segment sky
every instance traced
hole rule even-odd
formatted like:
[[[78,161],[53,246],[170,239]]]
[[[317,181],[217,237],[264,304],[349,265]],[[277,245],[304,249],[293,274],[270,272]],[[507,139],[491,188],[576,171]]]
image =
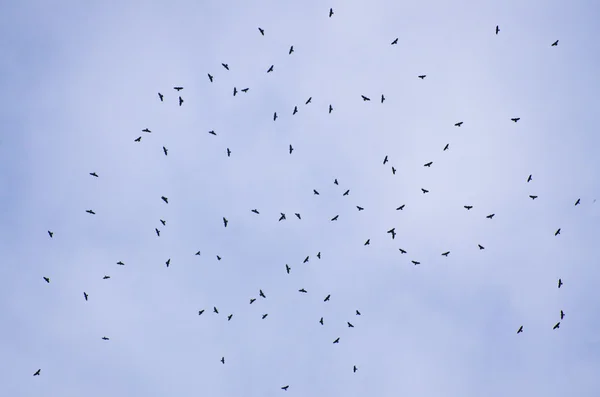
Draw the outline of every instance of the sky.
[[[599,284],[600,198],[600,139],[597,130],[600,53],[597,2],[519,1],[316,1],[120,1],[26,1],[2,4],[0,15],[1,130],[0,135],[0,281],[0,396],[278,396],[507,396],[597,396],[600,388]]]

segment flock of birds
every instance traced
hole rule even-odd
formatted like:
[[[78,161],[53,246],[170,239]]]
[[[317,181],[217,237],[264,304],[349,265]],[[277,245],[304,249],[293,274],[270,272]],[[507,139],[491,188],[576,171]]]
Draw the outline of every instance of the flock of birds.
[[[184,100],[180,94],[184,87],[176,86],[172,88],[179,94],[177,101],[179,106],[184,105]],[[552,328],[557,330],[565,316],[564,312],[560,309],[560,318]],[[237,89],[233,86],[233,97],[239,92],[248,93],[250,88]],[[395,227],[386,231],[393,241],[396,236]],[[260,298],[267,299],[266,295],[261,288],[258,292]],[[371,101],[370,97],[360,94],[361,99],[365,102]],[[166,96],[159,92],[158,95],[160,102],[164,102]],[[225,228],[229,225],[229,220],[223,216],[223,224]],[[285,213],[280,213],[279,222],[287,219]],[[165,204],[169,204],[169,199],[164,196],[159,197]],[[286,263],[285,268],[287,274],[290,274],[292,268]],[[271,74],[274,70],[274,65],[270,65],[266,72]],[[524,325],[519,325],[517,334],[524,332]],[[405,209],[405,203],[395,209],[400,212]],[[473,205],[463,205],[468,212],[473,209]],[[260,215],[259,210],[255,208],[250,210],[253,214]],[[211,311],[215,314],[220,314],[218,309],[215,305]],[[214,82],[214,76],[208,72],[209,82]],[[291,115],[296,115],[299,109],[295,105]],[[433,164],[431,160],[422,166],[430,168]],[[556,237],[562,232],[560,227],[553,233]],[[149,128],[143,128],[142,133],[153,133]],[[389,162],[388,156],[384,155],[383,166]],[[98,179],[99,175],[95,171],[88,174]],[[448,257],[451,251],[441,252],[441,256]],[[84,299],[88,302],[89,295],[84,290],[83,295]],[[423,81],[428,76],[425,74],[416,76]],[[495,213],[491,213],[485,217],[490,220],[494,218]],[[154,231],[159,238],[161,231],[157,226]],[[297,291],[304,294],[309,293],[304,287]],[[333,344],[340,344],[340,336],[333,340]],[[515,117],[510,120],[517,124],[521,117]],[[168,148],[162,146],[164,155],[168,156]],[[421,188],[422,194],[429,194],[429,189]],[[142,140],[142,135],[133,140],[139,144]],[[96,215],[95,211],[87,208],[86,213]],[[224,69],[229,71],[228,63],[221,63]],[[453,125],[459,127],[463,126],[463,121],[459,121]],[[379,101],[383,104],[386,99],[382,93]],[[233,152],[227,147],[226,153],[229,158]],[[333,222],[338,220],[339,215],[336,215],[329,220]],[[411,264],[420,265],[420,261],[412,259]],[[50,283],[50,278],[44,275],[43,279],[46,283]],[[558,289],[563,286],[562,279],[558,279]],[[328,302],[332,296],[329,294],[324,298],[324,302]],[[305,105],[309,105],[312,100],[311,96],[305,101]],[[302,220],[301,213],[294,213],[298,220]],[[348,328],[355,328],[350,321],[346,321]],[[334,109],[330,103],[327,112],[332,113]],[[398,37],[391,42],[392,46],[398,44]],[[294,51],[293,44],[289,49],[288,54],[291,55]],[[399,248],[400,254],[408,254],[405,249]],[[218,135],[213,129],[207,132],[214,136]],[[356,205],[357,211],[364,211],[364,207]],[[50,238],[54,238],[54,232],[47,230]],[[291,143],[288,150],[291,155],[294,149]],[[342,195],[347,197],[351,191],[347,189]],[[252,297],[249,302],[252,305],[258,298]],[[359,367],[352,365],[352,371],[356,373]],[[32,375],[37,376],[41,375],[41,368]],[[335,14],[331,8],[328,13],[330,18]],[[313,189],[313,195],[320,195],[319,190]],[[160,219],[161,226],[166,226],[166,220]],[[259,27],[259,33],[264,36],[265,30]],[[120,266],[126,266],[121,260],[115,263]],[[273,121],[277,120],[278,116],[276,111],[273,115]],[[528,184],[533,178],[530,174],[526,180]],[[287,391],[290,385],[285,385],[280,388]],[[537,199],[538,195],[528,195],[533,200]],[[486,249],[481,244],[477,244],[479,250]],[[198,315],[202,315],[206,309],[198,310]],[[322,316],[318,322],[324,326],[324,320]],[[364,242],[365,246],[370,245],[370,238]],[[307,263],[311,256],[307,256],[302,263]],[[169,258],[164,264],[169,267],[171,261]],[[261,315],[263,320],[267,318],[268,312]],[[443,151],[448,151],[449,143],[444,146]],[[575,206],[581,204],[579,197],[575,202]],[[396,169],[391,165],[392,174],[396,174]],[[360,310],[356,310],[354,315],[361,316]],[[497,25],[495,31],[496,35],[501,31]],[[232,313],[226,316],[229,322],[232,318]],[[225,365],[225,357],[221,357],[220,362]],[[559,41],[557,40],[550,45],[556,47]],[[108,341],[109,337],[103,336],[101,340]],[[339,185],[338,180],[334,179],[333,184]],[[318,252],[316,256],[320,259],[322,252]],[[110,279],[110,276],[106,275],[102,279]],[[194,255],[202,255],[199,250]],[[221,260],[221,256],[217,255],[217,260]]]

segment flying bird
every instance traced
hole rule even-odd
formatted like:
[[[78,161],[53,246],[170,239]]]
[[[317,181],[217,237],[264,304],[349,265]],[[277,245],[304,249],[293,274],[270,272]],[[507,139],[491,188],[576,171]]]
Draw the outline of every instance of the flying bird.
[[[168,266],[169,268],[170,262],[170,258],[165,262],[167,268]]]
[[[427,76],[425,75],[420,75],[418,77],[421,79],[423,79]]]
[[[381,102],[382,104],[385,100],[385,98],[383,94],[381,96]]]
[[[208,75],[210,82],[213,82],[213,76],[209,73]]]
[[[290,273],[291,268],[290,267],[287,263],[286,265],[286,270],[287,274],[291,274]]]
[[[292,45],[289,50],[289,53],[287,54],[291,55],[294,51],[294,46]]]
[[[448,252],[445,252],[440,255],[445,256],[447,257],[449,255],[450,251],[446,251]]]
[[[465,205],[464,208],[468,210],[472,209],[473,207],[474,206]]]
[[[529,195],[529,197],[533,200],[534,200],[539,196],[535,195]]]
[[[403,210],[405,206],[405,204],[402,205],[395,209],[398,210]]]
[[[521,325],[518,330],[517,333],[518,334],[523,332],[523,326]]]
[[[391,43],[391,45],[396,45],[398,42],[398,38],[394,39]]]
[[[275,122],[277,118],[277,114],[275,111],[274,113],[273,119]]]
[[[249,89],[250,88],[243,88],[245,89],[241,89],[241,92],[247,93]]]
[[[335,180],[334,178],[334,183],[335,185],[339,185],[337,178]]]
[[[259,211],[257,209],[253,209],[253,210],[250,211],[257,214],[259,214]]]
[[[491,214],[487,216],[486,217],[486,218],[491,219],[495,216],[495,214]]]
[[[47,277],[43,277],[44,280],[48,283],[50,283],[50,279]]]
[[[333,110],[333,108],[331,104],[329,106],[329,111],[328,109],[329,113],[330,115]]]
[[[293,150],[294,150],[291,144],[289,146],[289,154],[292,154]]]
[[[222,63],[222,66],[227,70],[229,70],[229,68],[228,64]]]
[[[266,297],[262,290],[259,290],[259,294],[262,298],[266,298]]]
[[[388,161],[388,156],[386,155],[383,161],[383,165],[385,165]]]
[[[39,369],[32,375],[35,376],[39,376],[41,371],[41,369]]]
[[[364,102],[365,101],[370,101],[370,98],[367,97],[363,95],[361,95],[361,96]]]
[[[368,239],[364,244],[364,246],[369,245],[370,245],[370,239]]]
[[[500,30],[498,25],[496,25],[496,27],[495,31],[496,35],[498,34]]]
[[[334,13],[332,8],[330,8],[329,15],[329,17],[332,17]]]
[[[395,233],[395,228],[393,228],[389,230],[386,232],[392,235],[392,239],[395,239],[396,231]]]
[[[163,93],[162,95],[159,91],[158,95],[161,102],[163,102],[163,96],[164,98]]]
[[[175,89],[176,91],[180,91],[184,88],[182,87],[173,87],[173,89]]]
[[[575,206],[579,205],[580,203],[580,199],[577,199],[576,203],[575,201]]]
[[[227,227],[228,221],[224,216],[223,219],[224,227]]]
[[[205,310],[203,309],[199,311],[198,314],[198,315],[202,315]]]
[[[209,131],[208,133],[216,136],[217,135],[214,130]]]
[[[150,132],[152,131],[147,128],[143,129],[142,132],[143,132],[152,133]]]
[[[562,309],[560,312],[560,318],[562,321],[565,315],[565,314]]]
[[[307,293],[307,291],[303,288],[298,291],[302,293]]]
[[[115,264],[123,266],[126,265],[121,261],[120,261]]]
[[[259,27],[258,29],[263,36],[264,36],[264,29],[263,29]]]
[[[319,321],[319,322],[322,326],[324,323],[323,317],[321,317]]]
[[[86,213],[93,214],[94,214],[96,213],[92,210],[86,210]]]
[[[527,180],[527,182],[530,182],[532,179],[532,175],[530,174]]]
[[[217,259],[220,261],[222,258],[218,255],[216,255]]]
[[[168,204],[168,198],[164,196],[161,196],[161,198],[164,202]]]
[[[231,315],[228,315],[227,319],[228,317],[228,321],[230,321],[233,315],[234,314],[229,314]]]
[[[295,213],[295,214],[299,220],[300,218],[301,220],[301,215],[299,213]]]
[[[417,261],[412,260],[414,261],[411,261],[415,266],[421,263]]]
[[[303,263],[307,263],[309,260],[309,256],[308,256],[304,259]]]
[[[160,237],[160,230],[156,228],[155,227],[155,231],[158,237]]]
[[[231,151],[228,147],[227,149],[227,156],[230,157],[231,153]]]
[[[137,138],[133,141],[137,142],[141,142],[141,138],[143,138],[141,136]]]
[[[103,335],[102,340],[108,341],[109,339],[109,338],[104,336]]]
[[[421,188],[421,189],[424,195],[425,194],[429,192],[429,191],[425,189]]]
[[[359,206],[356,206],[358,210],[359,211],[365,210],[364,209],[364,208]]]
[[[165,156],[167,156],[168,149],[164,146],[163,147],[163,151]]]
[[[215,307],[213,307],[213,312],[217,314],[219,313],[217,308]]]
[[[110,276],[106,275],[102,278],[105,279],[110,279]]]
[[[356,310],[356,315],[360,315],[362,314],[358,311],[360,310]]]
[[[518,117],[516,118],[511,118],[512,121],[516,123],[517,122],[521,119]]]
[[[348,327],[349,327],[353,328],[355,326],[349,322],[347,322]]]
[[[482,246],[483,245],[478,244],[479,249],[482,250],[486,248]]]
[[[201,251],[198,251],[194,254],[197,255],[199,255],[197,256],[201,255]]]
[[[445,151],[449,148],[449,144],[446,144],[443,150],[444,151]]]
[[[423,165],[426,167],[431,167],[431,166],[433,162],[429,162]]]
[[[249,303],[252,304],[255,300],[256,302],[256,298],[251,298]]]
[[[297,107],[298,106],[295,106],[293,111],[293,115],[294,115],[298,112]]]
[[[280,213],[281,215],[279,219],[279,221],[281,221],[286,219],[286,217],[284,213]]]
[[[455,126],[459,127],[463,124],[462,120],[461,122],[458,122],[454,124]]]
[[[334,216],[331,220],[332,221],[337,221],[337,220],[339,216],[340,215],[338,215]]]
[[[221,361],[224,365],[225,361],[224,357],[222,357]]]
[[[560,326],[560,322],[558,322],[554,325],[553,329],[558,329]]]
[[[343,196],[348,196],[350,190],[348,189],[347,191],[343,193]]]
[[[88,175],[90,175],[96,177],[97,177],[99,176],[95,173],[97,172],[93,172]]]
[[[184,101],[180,95],[179,97],[179,106],[183,106],[182,105]]]
[[[316,195],[320,195],[320,194],[317,190],[313,189],[313,194]]]
[[[339,337],[332,342],[335,344],[339,343],[340,338]]]
[[[324,302],[326,302],[330,300],[330,296],[332,296],[330,294],[326,296],[324,300]]]
[[[399,251],[402,253],[400,254],[405,254],[408,252],[406,251],[401,248],[399,248]]]
[[[556,40],[555,42],[550,45],[552,46],[557,46],[559,41],[560,40]]]
[[[310,103],[311,103],[312,97],[309,97],[307,101],[306,100],[305,105],[306,105]]]
[[[353,366],[353,372],[355,373],[357,371],[357,367],[355,366]]]
[[[274,65],[271,65],[267,71],[267,73],[269,73],[273,71],[274,67]]]
[[[289,385],[285,385],[287,386],[281,387],[282,390],[288,391],[287,390],[289,387]]]
[[[396,170],[392,165],[392,172],[395,176]]]
[[[233,92],[233,96],[236,96],[237,92],[237,88],[235,87],[234,86]]]
[[[321,252],[318,252],[317,254],[317,258],[320,259],[321,259]]]
[[[561,229],[560,228],[558,229],[557,230],[554,235],[556,236],[560,234]]]

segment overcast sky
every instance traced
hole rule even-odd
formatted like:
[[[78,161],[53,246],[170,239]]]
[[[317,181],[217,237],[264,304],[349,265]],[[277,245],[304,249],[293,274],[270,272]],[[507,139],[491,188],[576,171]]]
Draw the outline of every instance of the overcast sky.
[[[597,396],[600,389],[599,283],[600,199],[600,138],[598,132],[600,69],[596,2],[522,1],[315,1],[65,1],[15,1],[0,6],[0,79],[2,83],[0,149],[0,278],[0,395],[7,396],[303,396]]]

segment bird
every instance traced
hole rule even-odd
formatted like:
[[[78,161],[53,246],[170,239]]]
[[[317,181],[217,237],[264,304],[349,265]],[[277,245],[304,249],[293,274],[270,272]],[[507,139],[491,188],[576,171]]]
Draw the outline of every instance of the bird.
[[[228,221],[224,216],[223,219],[224,227],[227,227]]]
[[[364,209],[364,208],[360,206],[356,206],[358,210],[359,211],[365,210]]]
[[[558,329],[560,326],[560,322],[558,322],[554,325],[553,329]]]
[[[275,111],[274,113],[273,119],[275,122],[277,118],[277,114]]]
[[[350,190],[348,189],[347,191],[343,193],[343,196],[347,196],[348,195]]]
[[[210,130],[209,132],[208,130],[208,133],[216,136],[217,135],[214,130]]]
[[[227,319],[228,317],[228,321],[230,321],[233,315],[231,314],[229,315],[228,315]]]
[[[213,82],[213,77],[209,72],[208,75],[210,82]]]
[[[205,310],[203,309],[201,310],[199,310],[198,315],[202,315]]]
[[[320,195],[320,194],[317,190],[313,189],[313,194],[316,195]]]
[[[449,148],[449,144],[446,144],[443,150],[444,151],[445,151]]]
[[[108,341],[109,339],[109,338],[104,336],[103,335],[102,340]]]
[[[307,291],[303,288],[298,291],[302,293],[307,293]]]
[[[170,262],[170,258],[165,262],[167,268],[168,266],[169,268]]]
[[[364,244],[364,246],[369,245],[370,245],[370,239],[368,239]]]
[[[382,104],[385,100],[385,97],[382,93],[381,98],[381,102]]]
[[[164,227],[166,225],[166,221],[165,221],[161,219],[160,220],[160,221],[163,225]]]
[[[124,266],[125,265],[122,261],[118,261],[120,262],[117,262],[117,266],[118,265]]]
[[[295,217],[296,215],[298,219],[301,219],[301,217],[299,213],[295,213]]]
[[[421,188],[421,189],[424,195],[425,194],[429,192],[429,191],[425,189]]]
[[[445,256],[447,257],[449,255],[450,251],[446,251],[448,252],[445,252],[440,255]]]
[[[521,325],[518,330],[517,333],[518,334],[523,332],[523,326]]]
[[[331,18],[334,13],[332,8],[330,8],[329,14],[329,18],[330,16]]]
[[[303,263],[307,263],[309,260],[309,256],[308,256],[304,259]]]
[[[418,77],[421,79],[423,79],[427,76],[425,75],[420,75]]]
[[[231,151],[228,147],[227,149],[227,156],[230,157],[231,153]]]
[[[289,385],[285,385],[287,386],[281,387],[282,390],[288,391],[287,390],[289,387]]]
[[[163,93],[162,95],[159,91],[158,95],[161,102],[163,102],[163,96],[164,98]]]
[[[533,195],[529,195],[529,197],[533,200],[534,200],[539,196]]]
[[[237,88],[235,87],[234,86],[233,92],[233,96],[236,96],[237,92]]]
[[[385,165],[388,161],[388,156],[386,155],[383,161],[383,165]]]
[[[486,218],[491,219],[495,216],[494,212],[493,214],[491,214],[487,216],[486,217]]]
[[[106,275],[102,278],[105,279],[110,279],[110,276]]]
[[[324,323],[323,317],[321,317],[319,321],[319,322],[322,326]]]
[[[527,182],[530,182],[532,179],[532,175],[530,174],[527,180]]]
[[[330,294],[326,296],[324,300],[324,302],[326,302],[330,300],[330,296],[332,296]]]
[[[360,315],[362,314],[358,311],[360,310],[356,310],[356,315]]]
[[[335,216],[330,220],[333,221],[337,221],[339,215],[337,215]]]
[[[464,208],[468,210],[472,209],[473,207],[474,206],[465,205]]]
[[[160,237],[160,230],[156,228],[155,227],[155,231],[158,237]]]
[[[332,342],[335,344],[339,343],[340,338],[339,337]]]
[[[217,314],[219,313],[217,308],[215,307],[213,307],[213,312]]]
[[[431,166],[433,162],[429,162],[423,165],[426,167],[431,167]]]
[[[263,314],[262,317],[262,319],[264,319],[269,315],[267,314]]]
[[[307,101],[306,100],[305,105],[306,105],[310,103],[311,103],[312,97],[309,97]]]
[[[198,251],[194,254],[200,256],[201,255],[201,251]]]
[[[224,365],[225,361],[224,357],[222,357],[221,361]]]
[[[281,215],[279,219],[279,221],[287,219],[286,218],[286,217],[284,213],[280,213]]]
[[[347,322],[348,327],[349,327],[353,328],[355,326],[349,322]]]
[[[495,31],[496,35],[498,34],[500,30],[498,25],[496,25],[496,27]]]
[[[361,96],[364,102],[365,101],[370,101],[370,98],[367,97],[363,95],[361,95]]]
[[[398,38],[395,38],[391,43],[391,45],[396,45],[398,42]]]
[[[137,142],[141,142],[141,138],[143,138],[141,136],[137,138],[133,141]]]
[[[41,369],[39,369],[32,375],[35,376],[39,376],[41,371]]]
[[[417,261],[412,260],[414,261],[411,261],[415,266],[421,263]]]
[[[395,239],[396,231],[395,233],[395,228],[393,228],[389,230],[386,232],[392,235],[392,239]]]
[[[264,29],[263,29],[259,27],[258,28],[258,29],[263,36],[264,36]]]
[[[84,296],[84,298],[87,302],[88,298],[88,295],[85,291],[83,294]]]
[[[298,112],[297,107],[298,106],[295,106],[293,111],[293,115],[294,115]]]
[[[86,210],[86,213],[93,214],[94,214],[96,213],[92,210]]]
[[[317,258],[320,259],[321,259],[321,252],[318,252],[317,254]]]
[[[97,172],[91,172],[89,175],[96,177],[97,177],[99,176],[95,173]]]
[[[251,298],[249,303],[252,304],[255,300],[256,302],[256,298]]]
[[[246,93],[249,91],[249,88],[243,88],[245,89],[241,89],[240,91]]]
[[[168,204],[168,198],[164,196],[161,196],[161,198],[164,202]]]
[[[580,200],[579,197],[575,203],[575,207],[576,206],[580,204]]]
[[[402,205],[395,209],[398,210],[403,210],[405,206],[405,204]]]
[[[552,46],[557,46],[559,41],[560,40],[556,40],[555,42],[550,45]]]
[[[516,123],[517,122],[521,119],[518,117],[516,118],[511,118],[512,121]]]
[[[174,90],[179,91],[183,89],[183,87],[173,87],[173,89],[176,89]]]
[[[559,278],[558,283],[558,288],[562,288],[561,287],[563,284],[562,279]]]
[[[184,101],[180,95],[179,97],[179,106],[183,106],[182,105]]]
[[[142,132],[143,132],[152,133],[150,132],[152,131],[147,128],[143,129]]]
[[[454,126],[459,127],[463,124],[462,120],[461,122],[458,122],[454,124]]]
[[[259,290],[259,294],[262,298],[266,298],[266,297],[262,290]]]
[[[289,154],[292,154],[293,150],[294,150],[291,144],[289,146]]]
[[[554,235],[556,236],[560,234],[561,229],[560,228],[558,229],[557,230]]]
[[[339,185],[337,178],[335,180],[334,178],[334,183],[335,185]]]
[[[294,51],[294,46],[292,45],[289,50],[288,54],[291,55]]]
[[[273,71],[274,67],[274,65],[271,65],[267,71],[267,73],[269,73]]]
[[[479,249],[482,250],[486,248],[482,246],[483,245],[478,244]]]
[[[48,283],[50,283],[50,279],[47,277],[43,277],[44,280]]]
[[[560,312],[560,318],[562,321],[565,315],[565,314],[562,309]]]
[[[291,269],[291,268],[287,263],[286,266],[286,270],[287,274],[289,274]]]
[[[250,211],[257,214],[259,214],[259,211],[257,209],[253,209],[253,210]]]
[[[392,172],[395,176],[396,170],[392,165]]]
[[[355,366],[353,366],[353,372],[355,373],[357,371],[357,367]]]
[[[328,111],[330,115],[333,110],[333,108],[331,104],[330,103]]]
[[[222,66],[227,70],[229,70],[229,68],[228,64],[222,63]]]
[[[400,254],[405,254],[408,252],[404,250],[405,249],[399,248],[399,251],[402,253]]]

